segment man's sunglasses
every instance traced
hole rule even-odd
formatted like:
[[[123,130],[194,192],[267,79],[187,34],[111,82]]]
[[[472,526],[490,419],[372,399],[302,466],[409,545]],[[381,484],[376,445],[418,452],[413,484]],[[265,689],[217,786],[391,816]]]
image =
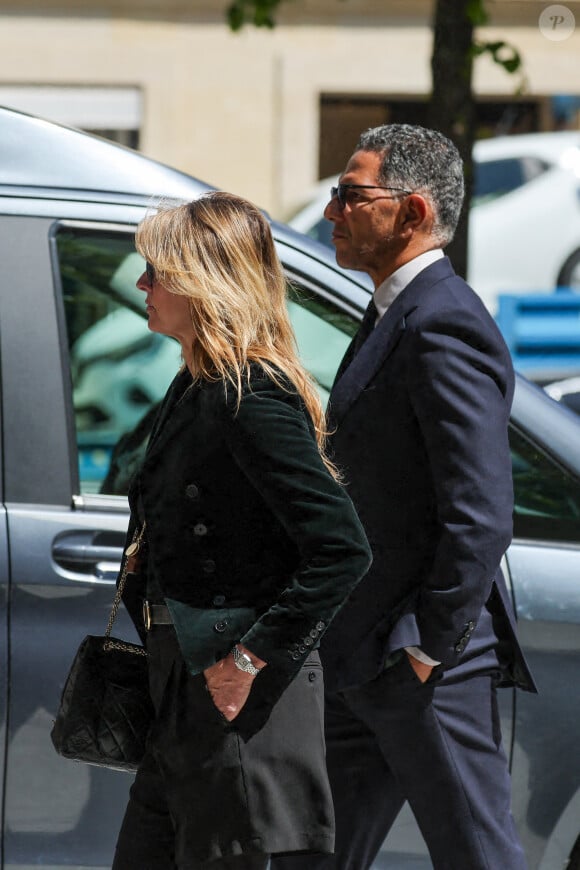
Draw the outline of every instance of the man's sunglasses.
[[[378,189],[396,191],[400,194],[405,195],[409,195],[413,192],[408,190],[397,187],[370,185],[339,183],[338,186],[333,186],[330,191],[331,199],[336,198],[341,209],[344,209],[348,202],[348,194],[350,190],[357,189]]]
[[[150,263],[146,261],[145,270],[146,273],[148,282],[149,282],[150,286],[153,286],[155,279],[155,270],[154,266]]]

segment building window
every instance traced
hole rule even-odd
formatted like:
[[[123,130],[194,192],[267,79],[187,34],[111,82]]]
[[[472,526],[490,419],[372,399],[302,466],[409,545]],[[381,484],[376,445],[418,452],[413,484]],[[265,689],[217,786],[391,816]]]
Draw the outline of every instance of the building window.
[[[33,85],[0,86],[0,105],[102,136],[133,148],[138,148],[142,114],[142,93],[138,87],[109,87]]]

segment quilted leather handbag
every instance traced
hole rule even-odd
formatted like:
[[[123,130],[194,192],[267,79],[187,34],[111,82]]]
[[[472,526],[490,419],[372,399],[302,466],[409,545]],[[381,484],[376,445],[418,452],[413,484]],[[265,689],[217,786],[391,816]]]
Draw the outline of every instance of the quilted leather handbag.
[[[147,734],[153,715],[153,709],[148,687],[147,654],[143,647],[111,637],[112,627],[117,614],[128,573],[127,565],[137,554],[144,534],[144,524],[127,549],[125,565],[119,582],[105,636],[86,636],[78,650],[65,683],[51,737],[55,750],[65,758],[119,770],[135,771],[144,754]]]

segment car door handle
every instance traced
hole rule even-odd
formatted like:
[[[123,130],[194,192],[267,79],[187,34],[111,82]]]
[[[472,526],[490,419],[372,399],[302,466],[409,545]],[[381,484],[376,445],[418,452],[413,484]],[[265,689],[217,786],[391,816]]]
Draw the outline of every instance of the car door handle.
[[[61,574],[69,579],[85,580],[111,583],[116,580],[122,558],[125,541],[125,533],[104,530],[70,530],[59,535],[54,539],[52,547],[52,558],[61,570]]]

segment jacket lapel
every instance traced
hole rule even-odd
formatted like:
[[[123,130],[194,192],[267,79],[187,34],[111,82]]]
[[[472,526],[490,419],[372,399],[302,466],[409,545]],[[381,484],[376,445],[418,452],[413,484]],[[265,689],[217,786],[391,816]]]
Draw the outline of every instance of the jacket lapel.
[[[192,384],[191,374],[186,370],[182,370],[177,375],[170,386],[165,398],[162,403],[153,427],[145,456],[145,461],[158,452],[182,425],[189,422],[190,418],[195,415],[196,398],[199,393],[200,384]]]
[[[351,356],[350,362],[345,358],[346,365],[341,364],[338,375],[329,398],[329,417],[332,425],[338,424],[381,367],[384,362],[395,349],[407,326],[407,318],[420,303],[421,296],[430,290],[431,285],[455,275],[448,258],[444,257],[427,267],[414,278],[392,303],[371,334],[354,357],[352,350],[356,337],[346,353]]]

